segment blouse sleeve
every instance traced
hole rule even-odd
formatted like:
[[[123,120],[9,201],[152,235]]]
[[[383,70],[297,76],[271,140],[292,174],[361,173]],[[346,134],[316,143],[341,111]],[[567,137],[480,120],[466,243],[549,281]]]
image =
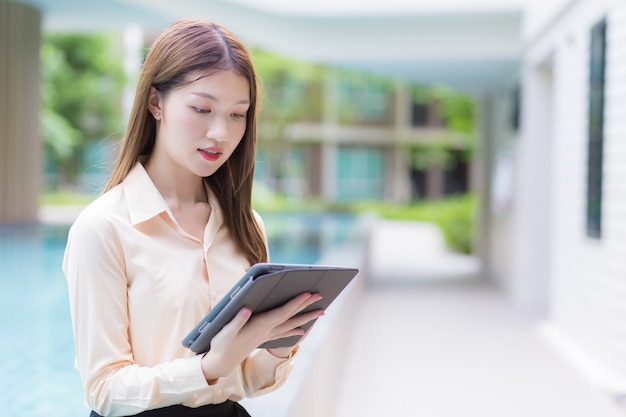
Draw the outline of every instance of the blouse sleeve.
[[[63,270],[68,283],[71,316],[75,338],[76,364],[85,388],[87,406],[102,415],[132,415],[148,409],[166,406],[186,401],[202,390],[207,388],[207,383],[202,373],[199,356],[178,359],[152,367],[142,367],[134,363],[128,334],[129,324],[127,305],[127,285],[124,256],[121,245],[113,227],[100,219],[92,219],[84,212],[70,229],[63,265]]]

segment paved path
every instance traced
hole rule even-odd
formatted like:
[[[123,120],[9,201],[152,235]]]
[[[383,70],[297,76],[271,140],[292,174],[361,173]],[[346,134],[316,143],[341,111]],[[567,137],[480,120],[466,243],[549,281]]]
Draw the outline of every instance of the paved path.
[[[368,288],[362,302],[358,320],[355,324],[347,362],[333,417],[407,416],[426,417],[609,417],[624,416],[606,395],[592,386],[555,352],[539,334],[535,322],[511,307],[510,302],[493,288],[478,283]]]
[[[365,417],[398,416],[437,417],[614,417],[626,415],[625,408],[620,409],[613,399],[593,386],[556,352],[540,334],[537,320],[518,310],[504,294],[469,274],[463,279],[457,266],[464,264],[469,272],[475,270],[471,262],[461,261],[455,268],[454,278],[443,272],[439,278],[433,273],[437,268],[417,269],[420,256],[397,256],[409,247],[420,247],[420,243],[411,242],[400,230],[412,230],[397,224],[379,224],[374,230],[376,251],[370,254],[377,273],[371,276],[354,325],[341,385],[332,417]],[[379,273],[389,260],[398,274],[385,277]],[[436,254],[432,254],[429,263],[434,265]]]

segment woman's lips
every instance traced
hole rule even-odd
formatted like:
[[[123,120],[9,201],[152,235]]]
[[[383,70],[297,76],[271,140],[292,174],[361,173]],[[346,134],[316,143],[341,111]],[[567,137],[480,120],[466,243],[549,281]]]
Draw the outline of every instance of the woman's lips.
[[[205,160],[212,161],[216,161],[220,157],[222,153],[221,149],[217,148],[208,148],[206,149],[198,149],[198,150],[200,154]]]

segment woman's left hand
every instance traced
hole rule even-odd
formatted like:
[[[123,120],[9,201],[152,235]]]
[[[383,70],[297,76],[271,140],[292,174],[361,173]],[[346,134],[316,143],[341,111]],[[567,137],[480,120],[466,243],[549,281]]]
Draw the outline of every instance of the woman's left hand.
[[[233,319],[220,330],[211,341],[211,348],[202,358],[202,368],[206,379],[210,382],[227,375],[259,346],[268,341],[293,336],[303,336],[307,333],[299,327],[323,315],[323,310],[316,310],[299,314],[308,307],[321,299],[320,294],[303,293],[280,307],[252,316],[252,311],[248,308],[242,308]],[[291,348],[280,348],[273,353],[286,358],[291,352]]]

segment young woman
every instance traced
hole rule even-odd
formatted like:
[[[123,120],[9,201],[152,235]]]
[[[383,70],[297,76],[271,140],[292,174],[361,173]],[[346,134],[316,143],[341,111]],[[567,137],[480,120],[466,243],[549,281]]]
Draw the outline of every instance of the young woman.
[[[103,194],[80,214],[70,231],[63,266],[68,281],[77,363],[92,416],[249,416],[237,400],[271,391],[285,382],[296,348],[257,349],[264,342],[278,338],[304,334],[298,327],[324,314],[321,310],[293,316],[321,298],[318,294],[304,293],[278,309],[254,316],[245,308],[213,339],[210,351],[200,356],[181,346],[184,337],[252,264],[269,259],[262,221],[250,207],[256,142],[257,80],[249,54],[243,45],[228,31],[215,23],[182,19],[166,29],[150,48],[140,76],[134,104],[117,164]]]

